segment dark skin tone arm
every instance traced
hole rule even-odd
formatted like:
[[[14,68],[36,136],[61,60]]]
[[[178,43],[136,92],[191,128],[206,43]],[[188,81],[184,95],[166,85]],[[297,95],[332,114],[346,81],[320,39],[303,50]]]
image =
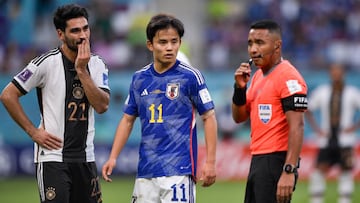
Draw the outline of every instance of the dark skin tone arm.
[[[287,111],[285,114],[289,126],[289,130],[288,149],[286,158],[285,163],[295,166],[297,165],[298,159],[300,156],[303,141],[304,123],[304,112],[294,111]],[[292,173],[288,174],[283,171],[277,185],[277,203],[286,203],[291,199],[295,182],[295,175]]]
[[[244,89],[250,79],[250,72],[251,74],[250,64],[248,63],[241,63],[241,64],[237,70],[235,72],[234,76],[236,87]],[[244,105],[238,106],[233,103],[232,106],[232,114],[233,120],[237,123],[239,123],[245,121],[249,118],[249,113],[246,108],[246,105]]]

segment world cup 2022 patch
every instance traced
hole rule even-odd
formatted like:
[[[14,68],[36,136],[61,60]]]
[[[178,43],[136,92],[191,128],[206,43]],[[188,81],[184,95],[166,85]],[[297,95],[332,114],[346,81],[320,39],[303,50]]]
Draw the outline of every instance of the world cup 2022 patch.
[[[17,75],[18,80],[19,79],[24,83],[30,78],[33,73],[28,69],[27,68],[22,71],[22,72]]]

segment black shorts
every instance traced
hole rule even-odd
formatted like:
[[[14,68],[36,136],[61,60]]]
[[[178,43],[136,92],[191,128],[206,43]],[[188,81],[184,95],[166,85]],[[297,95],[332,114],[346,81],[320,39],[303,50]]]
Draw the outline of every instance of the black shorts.
[[[352,169],[354,164],[353,161],[354,157],[353,148],[349,147],[345,147],[347,148],[323,148],[319,149],[319,151],[317,159],[317,164],[327,164],[330,166],[332,166],[336,164],[339,164],[342,169],[345,170],[350,170]]]
[[[95,162],[85,163],[73,163],[51,162],[36,163],[36,175],[40,196],[41,203],[98,203],[102,202],[101,191]]]
[[[254,155],[252,158],[246,188],[245,199],[244,203],[276,203],[276,198],[277,184],[280,177],[282,173],[286,157],[286,152],[277,152],[275,153],[259,155]],[[296,171],[295,176],[295,185],[296,183],[298,175]],[[294,190],[295,186],[294,184]]]

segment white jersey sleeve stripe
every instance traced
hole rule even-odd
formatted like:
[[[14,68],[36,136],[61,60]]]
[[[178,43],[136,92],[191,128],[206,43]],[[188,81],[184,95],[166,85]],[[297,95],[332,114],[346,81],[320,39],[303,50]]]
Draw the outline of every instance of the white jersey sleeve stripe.
[[[50,56],[58,54],[60,51],[61,50],[57,48],[52,50],[51,50],[48,52],[32,60],[31,63],[32,63],[37,66],[39,66],[44,60]]]
[[[180,67],[189,71],[193,73],[195,76],[199,85],[205,84],[204,83],[204,79],[199,70],[196,69],[192,67],[186,65],[182,63],[180,63],[179,66]]]

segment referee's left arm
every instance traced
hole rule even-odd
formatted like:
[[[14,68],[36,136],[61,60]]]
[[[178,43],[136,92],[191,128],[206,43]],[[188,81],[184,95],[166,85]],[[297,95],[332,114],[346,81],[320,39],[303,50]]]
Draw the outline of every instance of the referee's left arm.
[[[287,111],[285,114],[288,122],[289,128],[288,143],[288,147],[286,159],[285,163],[292,164],[293,166],[297,166],[298,160],[300,156],[303,140],[304,132],[304,112],[300,111]]]

